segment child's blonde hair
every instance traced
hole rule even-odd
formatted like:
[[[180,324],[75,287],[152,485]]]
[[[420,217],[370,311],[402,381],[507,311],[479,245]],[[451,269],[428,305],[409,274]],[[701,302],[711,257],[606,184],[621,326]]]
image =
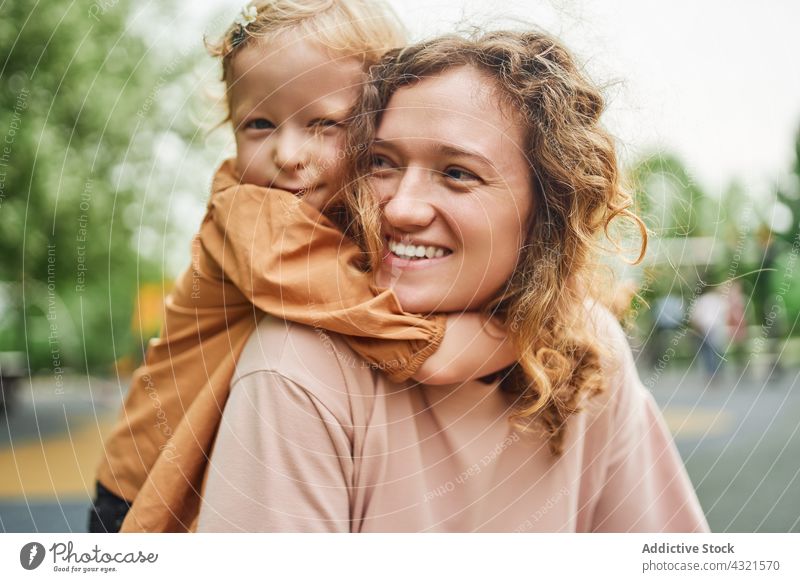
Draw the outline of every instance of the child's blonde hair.
[[[361,59],[365,70],[377,63],[386,52],[405,45],[406,31],[393,11],[383,0],[257,0],[250,3],[243,13],[254,8],[254,19],[244,24],[238,21],[231,25],[220,40],[215,43],[207,43],[210,54],[222,60],[222,80],[225,84],[227,115],[223,122],[231,120],[230,103],[230,90],[232,82],[232,64],[237,53],[251,44],[268,40],[281,33],[292,30],[317,42],[328,49],[333,55]]]

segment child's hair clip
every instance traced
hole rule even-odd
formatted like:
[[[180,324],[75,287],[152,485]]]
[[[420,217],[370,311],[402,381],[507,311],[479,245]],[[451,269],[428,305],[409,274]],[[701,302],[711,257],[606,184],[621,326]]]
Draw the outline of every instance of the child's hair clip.
[[[245,39],[247,26],[256,20],[258,12],[256,7],[252,5],[247,5],[241,9],[240,13],[234,21],[234,25],[238,25],[234,29],[231,40],[233,48],[237,46]]]
[[[246,28],[250,23],[254,22],[257,18],[258,12],[256,7],[252,5],[247,5],[241,9],[240,13],[234,21],[234,24],[239,24],[242,28]]]

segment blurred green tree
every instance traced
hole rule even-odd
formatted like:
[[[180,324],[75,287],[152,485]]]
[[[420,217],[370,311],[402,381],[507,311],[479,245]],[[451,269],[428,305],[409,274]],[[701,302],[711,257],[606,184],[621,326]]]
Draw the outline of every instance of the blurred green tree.
[[[636,191],[637,200],[641,201],[641,212],[649,228],[663,238],[698,236],[702,236],[707,234],[709,216],[713,214],[713,209],[699,185],[679,158],[669,153],[660,152],[644,157],[633,165],[630,171]]]
[[[0,77],[0,250],[0,350],[27,351],[30,370],[49,369],[57,374],[61,368],[101,370],[139,344],[131,336],[131,312],[140,283],[161,280],[160,264],[137,253],[137,223],[123,219],[126,209],[142,201],[136,181],[122,179],[131,167],[144,166],[153,155],[152,147],[134,143],[134,137],[158,125],[161,108],[152,106],[162,88],[188,69],[183,57],[154,51],[142,34],[133,32],[129,24],[133,0],[76,0],[70,3],[9,1],[0,5],[0,44],[3,48]]]
[[[762,235],[763,261],[765,267],[774,269],[761,278],[766,289],[763,311],[766,322],[770,322],[771,312],[782,309],[785,313],[787,332],[791,335],[800,335],[800,330],[796,324],[800,311],[800,234],[800,130],[797,131],[794,144],[795,158],[790,169],[788,179],[775,186],[776,201],[783,211],[788,211],[790,217],[785,221],[789,228],[775,229]]]

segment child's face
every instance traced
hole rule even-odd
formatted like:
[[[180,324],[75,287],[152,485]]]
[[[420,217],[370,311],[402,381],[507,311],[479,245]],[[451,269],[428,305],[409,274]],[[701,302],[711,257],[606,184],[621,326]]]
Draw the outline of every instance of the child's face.
[[[243,183],[276,188],[307,196],[305,200],[319,208],[338,190],[344,156],[342,149],[346,130],[342,124],[355,101],[364,75],[361,65],[355,58],[337,59],[311,40],[298,39],[298,35],[282,34],[266,42],[245,47],[234,59],[230,94],[232,119],[237,143],[237,167]]]

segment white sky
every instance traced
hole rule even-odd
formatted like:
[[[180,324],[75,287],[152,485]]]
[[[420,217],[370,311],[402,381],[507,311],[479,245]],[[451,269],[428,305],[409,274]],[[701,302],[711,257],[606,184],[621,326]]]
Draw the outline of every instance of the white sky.
[[[800,16],[800,3],[787,1],[763,3],[714,0],[674,0],[668,3],[639,0],[589,1],[579,0],[514,0],[508,3],[494,0],[389,0],[416,39],[452,30],[458,22],[499,27],[509,18],[522,18],[560,36],[585,64],[593,79],[600,83],[618,81],[606,91],[610,102],[605,124],[620,141],[623,160],[660,147],[677,153],[707,192],[714,195],[735,177],[743,181],[752,195],[763,195],[770,184],[783,178],[793,158],[794,137],[800,126],[800,35],[796,31]],[[187,18],[182,20],[181,32],[199,41],[211,18],[224,10],[232,19],[241,3],[235,0],[208,1],[187,8]]]

